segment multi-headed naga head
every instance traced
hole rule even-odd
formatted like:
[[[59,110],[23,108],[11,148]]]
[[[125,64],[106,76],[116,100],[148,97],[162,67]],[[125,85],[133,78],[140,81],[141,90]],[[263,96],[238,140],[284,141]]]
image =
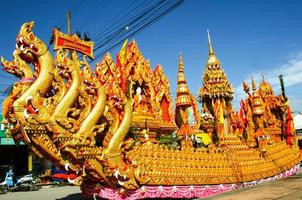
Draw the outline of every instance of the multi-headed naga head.
[[[1,57],[1,61],[0,61],[5,71],[14,75],[19,78],[23,78],[23,80],[24,81],[25,81],[24,79],[28,79],[26,81],[31,81],[31,79],[33,76],[32,70],[31,69],[29,65],[27,65],[27,63],[20,58],[20,54],[21,54],[20,50],[16,49],[13,54],[14,60],[12,61],[8,61]]]
[[[16,40],[16,48],[21,52],[20,56],[27,62],[29,63],[33,62],[36,58],[43,55],[47,52],[47,48],[45,44],[38,38],[34,35],[33,31],[32,31],[34,27],[34,22],[32,21],[33,22],[28,22],[23,24],[20,30]]]
[[[67,79],[70,78],[70,74],[73,70],[73,65],[72,61],[68,57],[68,52],[63,50],[64,49],[59,49],[56,54],[55,62],[55,66],[59,69],[59,74],[63,77]]]
[[[21,78],[24,76],[24,71],[21,70],[19,66],[19,64],[20,58],[18,58],[11,62],[6,60],[2,57],[1,58],[1,63],[3,67],[3,68],[5,71],[18,77]]]

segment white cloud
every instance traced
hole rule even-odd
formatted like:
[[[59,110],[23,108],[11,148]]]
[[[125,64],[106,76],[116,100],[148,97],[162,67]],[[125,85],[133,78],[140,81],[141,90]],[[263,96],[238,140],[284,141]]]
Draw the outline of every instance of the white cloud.
[[[302,98],[302,90],[295,90],[291,91],[289,90],[299,84],[302,84],[302,52],[301,52],[294,55],[290,55],[287,62],[279,67],[269,68],[271,69],[265,69],[261,72],[257,71],[251,72],[249,77],[245,77],[245,82],[251,86],[251,77],[252,75],[258,86],[262,79],[262,73],[264,76],[266,81],[271,84],[276,94],[281,94],[280,87],[280,83],[278,75],[283,74],[284,83],[286,91],[290,91],[286,96],[293,96],[297,97]],[[245,93],[243,92],[242,85],[238,85],[240,86],[235,87],[235,92],[234,107],[238,110],[240,98],[241,99],[245,97]],[[294,105],[296,110],[302,110],[302,105]]]

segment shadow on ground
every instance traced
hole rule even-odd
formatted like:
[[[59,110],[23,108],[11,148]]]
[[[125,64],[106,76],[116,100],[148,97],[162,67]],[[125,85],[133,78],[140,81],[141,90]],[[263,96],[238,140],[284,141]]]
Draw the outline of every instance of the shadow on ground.
[[[62,198],[58,198],[55,200],[83,200],[83,198],[81,194],[82,193],[74,193],[76,194],[72,194]]]

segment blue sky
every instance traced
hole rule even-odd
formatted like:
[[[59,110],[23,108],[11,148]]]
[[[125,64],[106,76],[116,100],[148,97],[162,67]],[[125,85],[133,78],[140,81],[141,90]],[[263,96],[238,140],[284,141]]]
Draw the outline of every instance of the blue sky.
[[[172,97],[175,97],[177,69],[179,53],[182,52],[186,76],[191,92],[197,96],[197,92],[202,83],[201,79],[207,58],[208,52],[206,29],[210,30],[214,50],[235,90],[234,108],[238,108],[239,97],[244,97],[241,87],[242,80],[250,82],[250,77],[254,76],[256,81],[260,82],[262,72],[274,88],[276,93],[280,95],[280,89],[278,76],[281,72],[284,76],[286,91],[294,111],[302,111],[302,28],[301,24],[302,16],[302,1],[261,0],[249,0],[245,1],[233,0],[185,0],[184,4],[165,17],[134,37],[146,59],[150,59],[152,68],[160,63],[170,80]],[[24,0],[14,1],[2,0],[0,7],[1,30],[0,35],[0,55],[11,61],[15,45],[15,39],[19,29],[24,22],[35,21],[36,25],[34,32],[40,38],[48,44],[53,26],[62,26],[65,22],[66,11],[70,8],[73,12],[82,1],[58,1],[42,1]],[[127,12],[131,7],[140,1],[135,0],[125,1],[112,0],[82,31],[88,31],[92,37],[101,27],[112,21],[123,12]],[[97,10],[103,2],[99,0],[85,0],[79,10],[72,14],[72,30],[80,29],[85,23]],[[0,89],[14,82],[13,76],[2,76],[0,80]],[[117,54],[117,49],[110,52],[113,57]],[[0,102],[4,97],[0,95]]]

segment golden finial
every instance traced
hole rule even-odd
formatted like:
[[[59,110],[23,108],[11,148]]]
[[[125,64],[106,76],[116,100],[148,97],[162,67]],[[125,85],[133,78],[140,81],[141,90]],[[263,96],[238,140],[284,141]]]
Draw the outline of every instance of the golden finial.
[[[178,70],[177,83],[176,100],[176,105],[191,105],[192,102],[191,102],[189,89],[187,85],[187,83],[184,72],[184,68],[182,58],[182,53],[180,53],[179,60]]]
[[[218,59],[215,55],[213,50],[210,36],[209,30],[207,30],[208,37],[209,51],[209,55],[207,63],[207,65],[220,65],[220,61]]]
[[[209,55],[215,54],[214,53],[212,46],[210,35],[208,28],[207,30],[208,39],[209,49]]]
[[[251,76],[252,80],[252,88],[254,92],[256,89],[256,84],[254,80],[253,76]]]
[[[184,72],[184,68],[183,64],[182,53],[180,52],[179,60],[178,69],[178,77],[177,77],[179,85],[181,83],[182,83],[186,85],[187,84]]]
[[[180,52],[179,60],[178,71],[179,72],[183,72],[184,71],[183,62],[182,56],[182,52]]]

